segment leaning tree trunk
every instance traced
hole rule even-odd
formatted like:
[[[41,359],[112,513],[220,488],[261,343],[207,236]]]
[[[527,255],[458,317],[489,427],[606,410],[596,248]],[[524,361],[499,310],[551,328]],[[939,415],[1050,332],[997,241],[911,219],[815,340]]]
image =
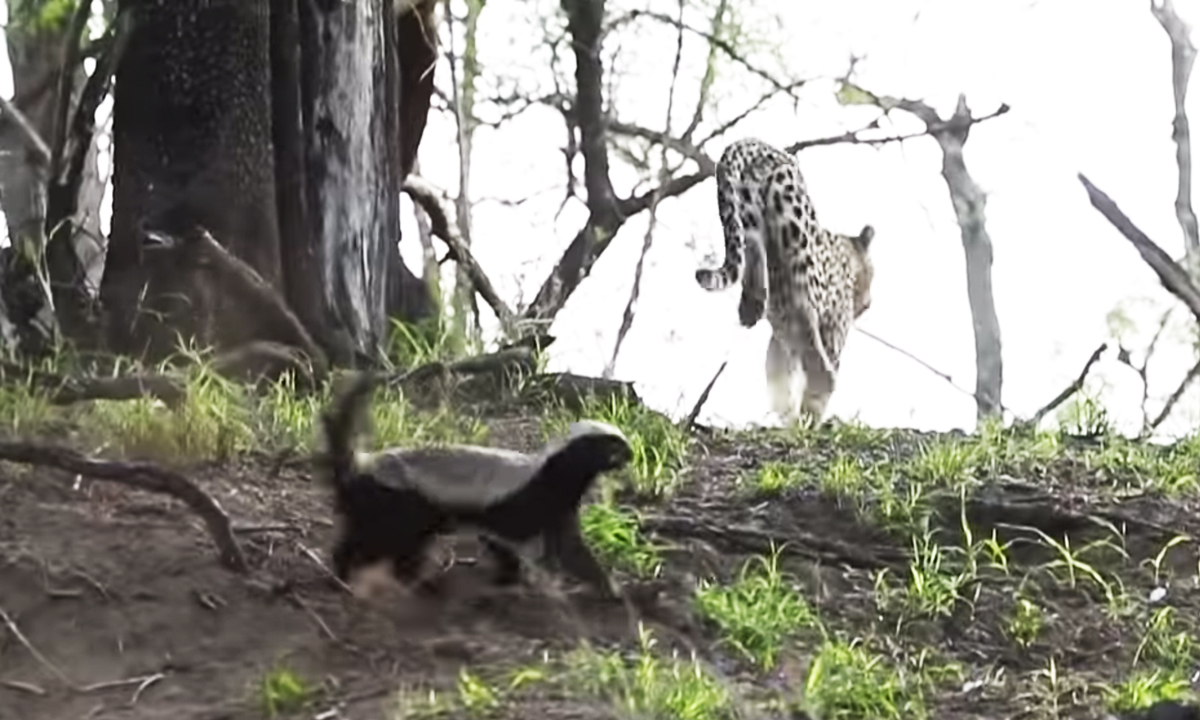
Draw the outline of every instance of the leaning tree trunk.
[[[209,230],[218,241],[278,290],[281,284],[280,242],[277,219],[271,113],[270,0],[119,0],[120,11],[135,11],[136,24],[117,71],[114,116],[114,196],[112,230],[101,288],[112,350],[158,357],[173,349],[177,330],[218,346],[231,347],[252,339],[275,339],[276,331],[235,298],[212,286],[213,279],[180,264],[168,254],[146,252],[142,245],[145,228],[199,224]],[[199,302],[197,295],[208,295],[209,303]]]
[[[321,291],[328,306],[336,344],[368,357],[375,357],[387,330],[388,268],[396,265],[400,227],[399,204],[401,181],[399,135],[399,69],[395,43],[395,3],[391,0],[361,0],[350,3],[327,3],[305,0],[300,3],[301,49],[301,97],[306,145],[307,203],[310,230],[308,240],[321,262]]]

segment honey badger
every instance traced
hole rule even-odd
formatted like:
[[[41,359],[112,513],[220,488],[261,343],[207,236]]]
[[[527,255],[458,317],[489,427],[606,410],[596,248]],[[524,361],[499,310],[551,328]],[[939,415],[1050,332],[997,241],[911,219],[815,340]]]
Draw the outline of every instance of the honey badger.
[[[631,446],[618,428],[592,420],[572,423],[568,437],[550,442],[538,456],[502,449],[463,445],[414,449],[390,448],[371,453],[355,452],[352,442],[375,382],[369,373],[359,373],[335,400],[321,418],[327,446],[321,469],[332,486],[339,529],[332,555],[334,574],[345,583],[356,570],[387,560],[394,578],[409,585],[419,580],[431,542],[438,536],[466,530],[479,534],[482,546],[496,561],[495,583],[508,586],[520,580],[523,558],[544,560],[611,597],[614,593],[609,578],[581,537],[578,511],[584,495],[602,473],[624,467],[632,458]]]

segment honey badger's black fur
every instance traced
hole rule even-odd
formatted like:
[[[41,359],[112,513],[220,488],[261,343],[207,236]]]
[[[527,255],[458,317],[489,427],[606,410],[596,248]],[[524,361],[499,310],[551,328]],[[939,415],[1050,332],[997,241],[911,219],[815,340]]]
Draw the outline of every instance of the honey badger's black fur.
[[[353,449],[358,423],[374,384],[371,376],[363,372],[334,401],[322,418],[327,444],[323,467],[333,485],[335,513],[340,517],[340,531],[333,550],[333,570],[345,582],[353,570],[383,560],[389,561],[395,578],[408,583],[416,579],[422,570],[428,545],[436,536],[462,529],[478,530],[484,549],[496,560],[496,583],[509,584],[519,581],[522,564],[519,549],[541,540],[543,559],[611,596],[612,589],[608,576],[585,544],[580,533],[578,511],[583,496],[601,473],[623,466],[632,457],[628,443],[617,431],[575,435],[548,451],[538,460],[521,456],[528,469],[510,491],[490,492],[486,485],[467,485],[459,478],[431,475],[417,464],[370,465],[360,462]],[[465,456],[480,449],[462,449]],[[439,497],[440,483],[448,487]]]

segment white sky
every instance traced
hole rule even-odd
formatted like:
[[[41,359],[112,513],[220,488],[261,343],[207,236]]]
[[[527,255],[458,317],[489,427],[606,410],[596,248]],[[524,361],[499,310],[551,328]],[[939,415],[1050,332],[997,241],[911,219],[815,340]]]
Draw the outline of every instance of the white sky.
[[[780,49],[774,62],[763,48],[753,54],[759,65],[810,78],[837,77],[852,54],[866,57],[857,67],[857,81],[875,93],[920,98],[947,115],[962,91],[977,115],[1006,102],[1013,111],[973,129],[965,154],[969,171],[988,194],[987,219],[995,254],[993,281],[1004,346],[1004,404],[1019,414],[1031,414],[1072,380],[1096,346],[1110,338],[1105,316],[1120,303],[1144,297],[1133,315],[1148,333],[1162,310],[1175,302],[1129,244],[1090,205],[1074,174],[1083,171],[1172,256],[1182,255],[1182,236],[1173,211],[1175,180],[1169,41],[1144,1],[1090,0],[816,0],[804,3],[736,3],[748,28]],[[974,388],[973,342],[960,237],[932,138],[882,148],[837,146],[804,150],[799,158],[823,223],[835,230],[856,231],[867,222],[876,227],[873,305],[858,324]],[[700,419],[715,424],[771,423],[762,368],[769,326],[745,330],[736,323],[737,290],[708,294],[694,283],[693,269],[723,252],[712,179],[661,206],[634,324],[616,367],[616,377],[633,381],[647,402],[670,413],[686,413],[722,360],[730,360]],[[504,298],[529,300],[587,216],[582,202],[571,201],[555,221],[564,190],[562,120],[550,110],[532,110],[496,130],[478,130],[473,165],[475,253]],[[941,429],[974,427],[974,401],[915,363],[859,333],[850,334],[829,413],[873,425]],[[646,214],[629,221],[555,322],[552,368],[599,375],[611,354],[646,229]],[[635,35],[610,35],[605,57],[618,51],[617,115],[623,120],[662,129],[675,40],[673,31],[646,20]],[[842,108],[833,101],[833,84],[825,79],[802,88],[799,107],[777,102],[707,148],[714,160],[731,140],[753,135],[781,145],[861,127],[876,116],[872,108]],[[481,22],[480,61],[528,87],[547,91],[545,50],[534,50],[538,35],[527,3],[488,3]],[[1140,427],[1140,381],[1110,353],[1092,375],[1107,408],[1126,431]],[[453,121],[446,114],[432,114],[422,143],[421,164],[426,178],[453,193],[458,181]],[[1184,338],[1163,344],[1151,368],[1151,413],[1195,360]],[[724,60],[716,90],[719,108],[705,118],[720,123],[743,111],[762,89]],[[707,47],[687,37],[674,128],[690,117]],[[1200,394],[1195,390],[1164,429],[1170,434],[1193,431],[1200,420]],[[419,274],[420,256],[410,204],[405,197],[403,255]],[[882,123],[889,134],[920,130],[918,121],[898,112]],[[638,177],[613,156],[617,194],[627,195]],[[1194,135],[1200,135],[1200,90],[1194,82],[1189,103]],[[1200,0],[1174,0],[1180,15],[1200,22]],[[0,72],[0,92],[12,96],[6,51]],[[675,3],[658,2],[653,8],[673,15]],[[1143,336],[1128,340],[1136,352],[1149,340]],[[442,62],[438,86],[449,87]],[[610,15],[625,8],[610,1]],[[485,328],[496,327],[486,309]]]
[[[1010,114],[974,128],[965,154],[969,169],[989,197],[986,216],[995,251],[993,277],[1004,346],[1004,404],[1021,414],[1031,413],[1064,388],[1107,335],[1106,316],[1122,299],[1145,295],[1164,307],[1174,302],[1136,252],[1090,205],[1074,174],[1082,171],[1119,202],[1123,210],[1173,256],[1182,254],[1182,236],[1173,212],[1175,180],[1169,41],[1144,2],[1069,0],[966,2],[959,0],[825,0],[770,4],[780,23],[757,17],[796,76],[832,78],[844,72],[850,54],[867,55],[856,70],[859,83],[880,94],[922,98],[946,115],[962,91],[977,115],[1008,102]],[[830,228],[855,232],[866,222],[876,227],[874,303],[859,324],[949,374],[964,388],[974,386],[973,342],[960,238],[933,139],[924,138],[880,149],[845,146],[808,149],[799,156],[821,218]],[[635,381],[640,394],[657,407],[685,414],[723,359],[731,360],[700,419],[721,424],[770,422],[763,372],[768,323],[744,331],[736,321],[737,290],[711,294],[696,286],[692,272],[707,252],[724,252],[711,178],[683,198],[662,204],[635,320],[617,365],[615,376]],[[550,111],[529,113],[498,131],[483,128],[477,134],[472,195],[483,200],[475,212],[475,252],[504,297],[531,296],[587,215],[582,203],[572,202],[555,223],[562,192],[562,121]],[[829,413],[875,425],[944,429],[974,426],[975,402],[927,370],[862,334],[850,335]],[[629,222],[555,322],[554,367],[599,374],[610,357],[647,223],[645,214]],[[786,102],[753,116],[708,150],[715,159],[727,142],[753,134],[780,145],[860,127],[875,116],[870,108],[841,108],[834,102],[831,81],[806,86],[797,112]],[[662,27],[649,37],[623,41],[617,114],[622,120],[662,128],[674,46],[674,31]],[[508,40],[535,34],[502,30],[521,26],[525,4],[488,4],[481,21],[480,58],[486,68],[531,63],[530,42]],[[453,123],[445,115],[432,117],[422,143],[421,160],[425,177],[452,191],[457,183]],[[1132,371],[1109,358],[1096,373],[1114,387],[1103,395],[1110,412],[1130,430],[1140,426],[1140,385]],[[1152,397],[1167,395],[1195,358],[1177,341],[1151,365]],[[693,38],[686,46],[678,128],[690,117],[705,47]],[[717,88],[724,97],[716,121],[735,116],[761,92],[729,72]],[[1196,428],[1196,393],[1185,413],[1178,413],[1173,430]],[[1176,0],[1181,15],[1200,19],[1200,0]],[[892,131],[920,130],[917,120],[896,112]],[[532,197],[516,208],[486,199]],[[632,179],[613,177],[619,194],[628,194]],[[415,263],[420,249],[412,242],[403,251]],[[1200,119],[1200,107],[1193,89],[1191,115]],[[1157,313],[1140,315],[1149,330]],[[655,8],[673,14],[672,3],[657,3]]]

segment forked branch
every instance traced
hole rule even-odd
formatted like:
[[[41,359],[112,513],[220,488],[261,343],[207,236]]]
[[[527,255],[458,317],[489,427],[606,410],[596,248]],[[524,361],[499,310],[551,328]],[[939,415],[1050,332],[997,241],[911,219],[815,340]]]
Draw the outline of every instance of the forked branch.
[[[449,249],[450,255],[466,273],[478,293],[493,310],[507,335],[514,329],[516,320],[512,311],[500,297],[490,280],[471,252],[466,242],[460,237],[456,224],[450,220],[438,192],[424,178],[411,174],[405,180],[403,189],[417,205],[421,207],[429,218],[433,235],[445,242]]]

